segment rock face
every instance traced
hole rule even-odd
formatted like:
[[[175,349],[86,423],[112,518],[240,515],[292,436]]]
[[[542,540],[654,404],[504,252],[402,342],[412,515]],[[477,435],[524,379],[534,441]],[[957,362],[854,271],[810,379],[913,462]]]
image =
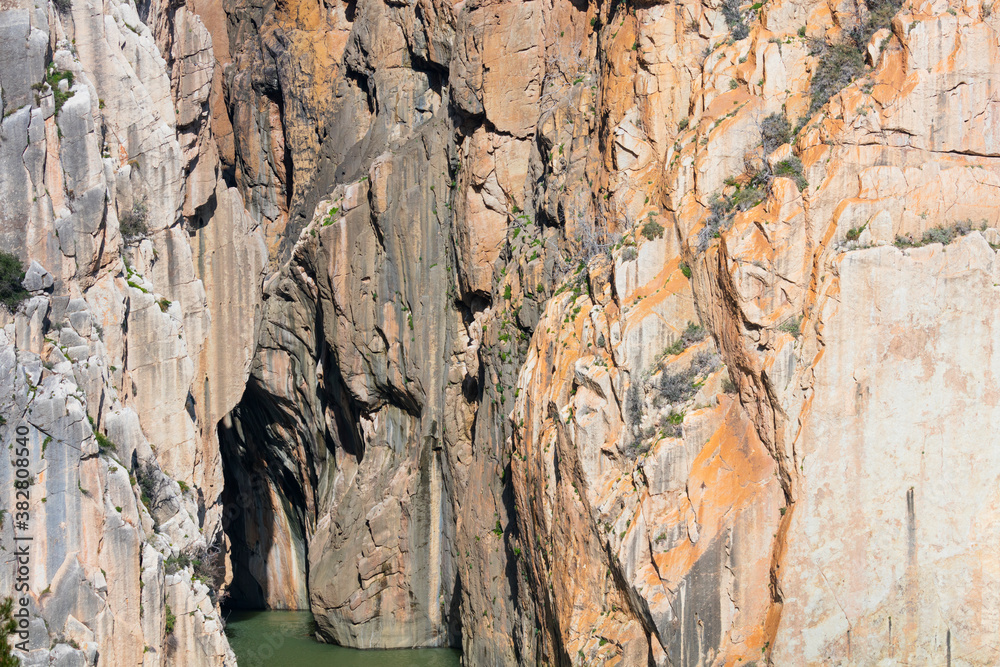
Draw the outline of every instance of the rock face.
[[[31,261],[23,283],[33,296],[2,319],[3,393],[0,428],[5,445],[26,450],[20,464],[0,467],[5,513],[0,542],[9,554],[26,538],[32,540],[29,585],[30,640],[18,652],[24,664],[236,664],[223,631],[217,593],[225,578],[225,538],[222,529],[222,470],[216,425],[241,398],[255,344],[266,252],[262,228],[244,209],[242,196],[225,182],[210,126],[209,101],[213,72],[212,38],[194,13],[181,6],[146,5],[141,16],[132,4],[110,1],[102,4],[13,2],[0,6],[4,36],[0,64],[3,100],[0,227],[5,249]],[[21,467],[30,475],[29,499],[15,497]],[[15,591],[15,569],[0,572],[0,591]],[[28,526],[13,521],[18,502],[27,503]]]
[[[357,647],[460,646],[469,665],[995,664],[999,455],[989,442],[997,395],[992,297],[1000,281],[999,119],[990,92],[1000,69],[997,15],[988,3],[702,3],[444,0],[158,2],[0,3],[0,243],[25,261],[28,298],[0,329],[4,443],[28,429],[34,544],[29,662],[231,664],[217,600],[240,606],[313,610],[321,640]],[[14,507],[14,467],[0,468],[5,507]],[[18,528],[6,520],[0,544],[11,551]],[[0,573],[0,590],[14,590],[10,567]]]

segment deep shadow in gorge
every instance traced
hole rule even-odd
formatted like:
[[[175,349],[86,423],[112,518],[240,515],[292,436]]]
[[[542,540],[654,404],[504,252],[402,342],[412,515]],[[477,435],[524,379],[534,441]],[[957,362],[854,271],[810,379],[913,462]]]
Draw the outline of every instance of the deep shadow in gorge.
[[[357,638],[374,624],[395,648],[461,645],[460,576],[455,564],[453,493],[443,461],[439,422],[433,420],[424,436],[419,407],[387,391],[378,398],[375,412],[365,412],[348,390],[333,355],[321,340],[314,343],[318,355],[283,340],[295,350],[290,358],[263,348],[241,401],[218,427],[224,474],[224,521],[232,570],[228,607],[247,609],[309,609],[315,613],[320,635],[330,643],[371,648]],[[395,619],[402,612],[407,622]]]
[[[461,646],[460,575],[456,570],[450,535],[454,529],[449,487],[442,477],[441,453],[433,438],[423,438],[418,452],[390,449],[379,442],[366,462],[360,440],[346,435],[341,428],[348,425],[339,405],[325,412],[337,435],[335,443],[316,435],[329,456],[316,467],[310,455],[303,455],[303,432],[277,400],[252,379],[241,402],[218,426],[224,473],[224,528],[228,540],[232,577],[226,606],[235,609],[311,609],[309,590],[309,546],[317,531],[315,500],[324,486],[321,480],[338,473],[334,458],[360,476],[366,463],[369,472],[384,473],[377,468],[389,449],[388,461],[416,459],[409,500],[389,496],[372,508],[359,511],[352,496],[343,497],[343,508],[318,501],[344,525],[337,536],[346,546],[341,554],[339,549],[322,549],[320,555],[332,558],[335,565],[321,568],[320,576],[330,569],[348,571],[348,585],[331,591],[327,577],[319,595],[352,591],[358,586],[378,592],[385,590],[399,565],[397,559],[406,557],[421,574],[407,584],[405,608],[417,619],[416,626],[441,629],[432,643],[399,631],[397,646]],[[396,555],[380,563],[376,573],[365,573],[365,563],[382,553],[386,544],[395,544]],[[351,645],[323,624],[322,615],[318,617],[320,632],[329,642]],[[405,423],[413,418],[405,409],[389,408]],[[368,541],[359,555],[353,547],[358,538]],[[380,617],[381,599],[375,597],[376,618]],[[387,520],[378,513],[381,507],[388,505]],[[334,612],[351,618],[347,610],[335,608]],[[384,619],[392,635],[392,617]],[[396,475],[399,471],[392,465],[388,473]]]
[[[273,434],[285,432],[281,426],[282,414],[271,399],[251,380],[240,404],[218,425],[225,484],[222,497],[224,505],[224,528],[229,544],[232,579],[229,589],[228,605],[235,608],[256,609],[308,609],[305,526],[307,522],[306,494],[294,470],[289,467],[290,459]],[[282,562],[275,550],[276,545],[292,548],[281,555],[299,555],[293,562]]]

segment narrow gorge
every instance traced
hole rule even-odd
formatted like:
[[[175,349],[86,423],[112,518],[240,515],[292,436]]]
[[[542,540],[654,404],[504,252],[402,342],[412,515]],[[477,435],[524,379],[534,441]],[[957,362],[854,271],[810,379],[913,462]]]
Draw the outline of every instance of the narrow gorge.
[[[0,441],[11,454],[0,467],[0,602],[10,595],[13,656],[23,665],[252,665],[231,647],[225,620],[232,610],[309,610],[318,642],[362,649],[457,647],[463,665],[780,665],[995,665],[1000,659],[1000,447],[992,439],[1000,418],[1000,72],[1000,7],[987,0],[179,0],[0,0]]]

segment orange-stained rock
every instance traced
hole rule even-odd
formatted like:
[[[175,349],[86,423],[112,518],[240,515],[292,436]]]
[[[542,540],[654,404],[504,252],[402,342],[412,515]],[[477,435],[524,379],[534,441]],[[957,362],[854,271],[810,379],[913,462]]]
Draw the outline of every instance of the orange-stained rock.
[[[890,17],[846,1],[579,3],[571,0],[184,1],[39,8],[11,0],[0,9],[0,242],[32,264],[29,297],[15,315],[0,314],[0,408],[60,441],[31,440],[38,489],[31,511],[67,534],[37,540],[44,558],[31,583],[41,662],[231,664],[211,587],[241,605],[311,609],[323,640],[363,648],[460,646],[469,665],[996,664],[996,585],[1000,463],[990,443],[999,393],[993,371],[994,292],[1000,281],[1000,129],[993,82],[1000,77],[1000,15],[986,3],[908,2]],[[858,74],[836,91],[822,87],[854,63]],[[218,575],[183,564],[200,554]]]

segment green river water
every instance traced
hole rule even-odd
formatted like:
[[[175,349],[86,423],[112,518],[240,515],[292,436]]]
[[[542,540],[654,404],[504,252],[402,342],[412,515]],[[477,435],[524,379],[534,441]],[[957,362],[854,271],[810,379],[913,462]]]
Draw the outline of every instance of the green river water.
[[[315,626],[311,613],[307,611],[231,611],[227,617],[226,632],[240,667],[309,667],[320,666],[343,667],[458,667],[460,663],[460,651],[448,649],[380,650],[363,651],[323,644],[314,640]]]

